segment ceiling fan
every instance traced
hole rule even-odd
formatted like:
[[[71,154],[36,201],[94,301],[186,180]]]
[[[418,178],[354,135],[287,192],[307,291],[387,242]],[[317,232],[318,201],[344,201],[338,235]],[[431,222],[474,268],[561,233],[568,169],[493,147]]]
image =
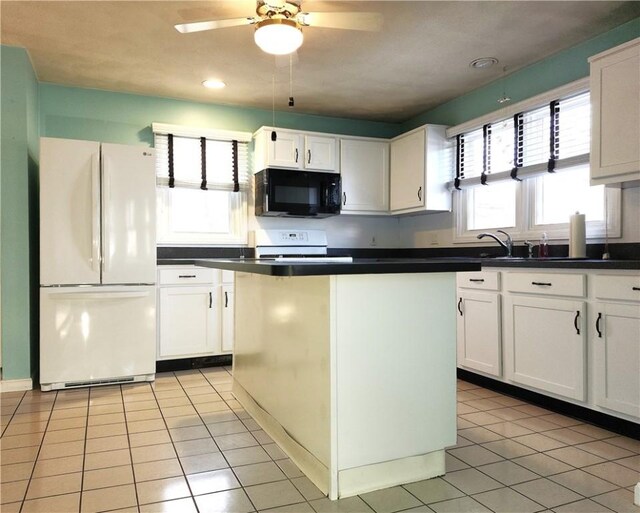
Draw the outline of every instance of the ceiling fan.
[[[371,12],[302,12],[301,0],[257,0],[256,15],[250,17],[194,22],[175,25],[176,29],[182,33],[189,33],[245,25],[255,25],[254,39],[257,45],[265,52],[276,55],[285,55],[296,51],[301,45],[303,41],[302,27],[315,27],[369,31],[380,30],[382,17],[379,13]]]

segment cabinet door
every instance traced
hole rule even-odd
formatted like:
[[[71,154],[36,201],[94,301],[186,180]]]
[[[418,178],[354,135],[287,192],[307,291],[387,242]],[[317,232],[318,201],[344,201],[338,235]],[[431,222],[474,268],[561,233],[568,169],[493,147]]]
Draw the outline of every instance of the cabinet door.
[[[337,157],[337,140],[333,137],[311,136],[305,136],[305,144],[304,167],[308,169],[328,171],[337,171],[336,159]]]
[[[389,143],[385,141],[374,141],[342,139],[340,143],[340,163],[343,197],[342,212],[387,212],[389,203]]]
[[[637,179],[640,171],[640,111],[640,41],[618,51],[594,60],[591,64],[592,137],[591,162],[591,179],[605,178],[632,173],[636,175],[633,179]]]
[[[498,293],[492,293],[469,291],[458,289],[457,342],[458,365],[496,376],[501,377],[500,300]]]
[[[218,344],[216,313],[217,303],[215,289],[209,286],[198,287],[166,287],[160,288],[160,329],[158,359],[166,359],[207,355],[213,354]]]
[[[390,188],[390,209],[393,211],[419,207],[424,205],[425,150],[425,130],[421,129],[406,136],[391,141]]]
[[[505,324],[504,339],[506,360],[505,367],[507,377],[512,381],[578,400],[585,400],[585,343],[584,302],[548,298],[506,295],[504,299],[504,312]]]
[[[40,142],[40,255],[40,283],[44,285],[100,284],[100,143],[87,141],[47,138],[42,138]]]
[[[156,186],[154,150],[145,147],[113,144],[102,144],[102,283],[107,284],[138,283],[154,283],[156,278]]]
[[[229,353],[233,351],[235,334],[234,325],[235,316],[234,315],[234,284],[225,284],[220,286],[221,292],[221,348],[223,353]]]
[[[596,404],[605,408],[640,418],[640,305],[627,305],[607,303],[595,303],[591,335],[594,359],[595,377],[594,395]]]
[[[275,141],[271,140],[270,135],[267,144],[267,149],[268,155],[267,160],[268,166],[291,168],[298,168],[302,167],[302,163],[303,155],[301,155],[300,142],[300,136],[296,133],[280,130],[276,131],[277,136]]]

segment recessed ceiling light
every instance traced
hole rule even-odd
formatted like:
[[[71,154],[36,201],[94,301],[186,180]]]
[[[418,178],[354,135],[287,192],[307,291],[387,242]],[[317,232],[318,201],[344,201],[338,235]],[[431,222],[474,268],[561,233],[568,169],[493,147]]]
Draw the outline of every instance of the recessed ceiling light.
[[[226,85],[225,83],[219,80],[215,80],[211,79],[212,80],[206,80],[202,82],[202,85],[207,88],[214,89],[221,89],[225,87]]]
[[[485,57],[481,58],[478,58],[470,62],[469,67],[480,69],[485,69],[490,67],[498,63],[498,59],[491,57]]]

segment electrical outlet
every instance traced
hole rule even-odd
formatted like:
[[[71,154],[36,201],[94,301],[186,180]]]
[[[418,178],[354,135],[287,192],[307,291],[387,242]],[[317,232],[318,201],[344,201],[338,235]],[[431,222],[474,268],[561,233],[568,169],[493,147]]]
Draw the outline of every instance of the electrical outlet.
[[[374,247],[378,244],[377,243],[375,236],[372,236],[370,243],[370,246]]]

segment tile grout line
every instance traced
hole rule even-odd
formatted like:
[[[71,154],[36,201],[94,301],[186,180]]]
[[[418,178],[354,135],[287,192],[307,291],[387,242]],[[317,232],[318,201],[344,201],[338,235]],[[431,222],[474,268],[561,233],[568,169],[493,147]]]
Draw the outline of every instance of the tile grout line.
[[[58,399],[58,391],[55,391],[55,394],[49,414],[42,439],[40,442],[36,456],[33,462],[33,465],[28,482],[21,504],[19,512],[22,512],[25,504],[27,495],[32,482],[39,456],[40,455],[51,419],[55,405]],[[27,394],[25,393],[22,398],[19,404],[21,404]]]
[[[19,407],[22,403],[24,399],[26,396],[27,391],[23,391],[23,392],[12,414],[11,415],[9,420],[6,425],[2,430],[2,433],[0,434],[0,438],[3,438],[5,432],[8,428],[12,421]]]
[[[128,423],[126,412],[126,404],[124,398],[124,393],[121,385],[117,385],[120,389],[120,393],[122,404],[125,421],[124,423],[126,432],[127,444],[130,459],[130,463],[133,481],[134,490],[136,501],[136,507],[140,512],[140,503],[138,493],[137,484],[133,459],[132,449]]]
[[[175,443],[158,399],[155,388],[155,380],[154,383],[151,387],[152,392],[159,411],[164,424],[177,460],[182,472],[182,476],[186,482],[192,501],[197,512],[200,511],[186,473],[178,452]],[[178,383],[184,394],[188,397],[177,377],[174,372],[171,373]],[[133,464],[133,456],[132,458],[132,466]],[[135,479],[135,473],[134,475],[134,481]]]

